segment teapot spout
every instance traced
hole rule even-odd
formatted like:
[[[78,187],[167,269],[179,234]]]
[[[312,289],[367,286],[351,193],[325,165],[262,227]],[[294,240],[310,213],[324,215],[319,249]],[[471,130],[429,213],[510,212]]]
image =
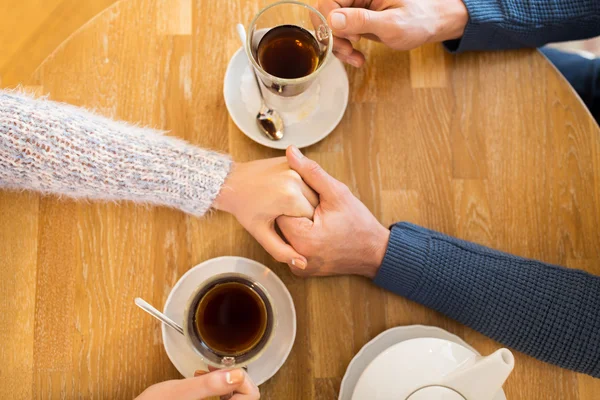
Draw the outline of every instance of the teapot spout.
[[[504,383],[514,368],[514,356],[508,349],[502,348],[490,355],[480,359],[472,365],[461,368],[450,374],[444,380],[444,384],[458,392],[467,400],[491,400],[501,388]]]

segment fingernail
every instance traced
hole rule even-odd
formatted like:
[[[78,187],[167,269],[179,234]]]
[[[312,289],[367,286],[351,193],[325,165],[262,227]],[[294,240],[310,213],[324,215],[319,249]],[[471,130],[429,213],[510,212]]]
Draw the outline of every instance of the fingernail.
[[[297,259],[292,259],[292,260],[291,264],[295,267],[304,270],[306,267],[307,266],[305,261],[301,259],[295,258]]]
[[[244,379],[244,372],[240,369],[233,369],[235,370],[228,371],[226,374],[226,382],[231,385],[241,383]]]
[[[299,159],[300,159],[304,158],[304,156],[297,147],[293,146],[291,146],[291,150],[294,155]]]
[[[333,12],[331,16],[331,22],[332,28],[337,30],[341,30],[346,28],[346,16],[342,13],[337,12]]]

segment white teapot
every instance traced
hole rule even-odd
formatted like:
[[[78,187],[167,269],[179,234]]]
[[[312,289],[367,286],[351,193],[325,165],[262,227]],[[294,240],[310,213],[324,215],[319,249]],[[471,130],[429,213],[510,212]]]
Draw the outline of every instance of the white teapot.
[[[358,380],[351,400],[488,400],[505,399],[500,392],[503,384],[514,368],[514,357],[508,349],[500,349],[486,357],[481,357],[465,347],[450,341],[434,338],[419,338],[401,342],[388,348],[376,357],[366,368]]]

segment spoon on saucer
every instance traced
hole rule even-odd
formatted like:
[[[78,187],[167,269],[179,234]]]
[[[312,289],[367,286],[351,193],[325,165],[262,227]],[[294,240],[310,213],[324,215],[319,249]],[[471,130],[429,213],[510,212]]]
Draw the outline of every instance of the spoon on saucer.
[[[185,336],[183,328],[178,324],[164,314],[158,310],[153,306],[141,298],[137,297],[139,298],[135,298],[135,304],[143,310],[169,327],[180,333],[181,335]],[[233,396],[233,392],[232,394],[222,395],[219,400],[229,400]],[[245,366],[242,368],[247,371],[249,369]]]
[[[263,134],[273,141],[282,139],[284,134],[284,126],[282,118],[277,112],[266,105],[260,82],[253,67],[251,65],[251,69],[258,87],[261,99],[261,107],[256,116],[257,125]],[[244,26],[238,23],[236,26],[237,32],[242,43],[243,48],[245,48],[246,42],[246,32]]]
[[[166,325],[180,333],[180,334],[185,336],[184,332],[182,327],[178,324],[162,313],[150,304],[141,298],[137,297],[139,298],[135,298],[135,304],[143,310],[162,322]]]

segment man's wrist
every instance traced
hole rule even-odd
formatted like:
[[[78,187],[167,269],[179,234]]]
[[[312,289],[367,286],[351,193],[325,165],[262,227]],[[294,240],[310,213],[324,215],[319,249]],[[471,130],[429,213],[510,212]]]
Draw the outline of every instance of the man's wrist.
[[[390,230],[381,225],[379,225],[377,229],[373,232],[372,241],[372,251],[370,252],[370,256],[364,266],[362,273],[365,276],[371,279],[375,277],[382,263],[386,253],[390,236]]]
[[[463,36],[469,17],[468,11],[463,1],[461,0],[441,0],[438,5],[439,13],[439,23],[431,42],[441,42],[449,40],[457,39]]]

